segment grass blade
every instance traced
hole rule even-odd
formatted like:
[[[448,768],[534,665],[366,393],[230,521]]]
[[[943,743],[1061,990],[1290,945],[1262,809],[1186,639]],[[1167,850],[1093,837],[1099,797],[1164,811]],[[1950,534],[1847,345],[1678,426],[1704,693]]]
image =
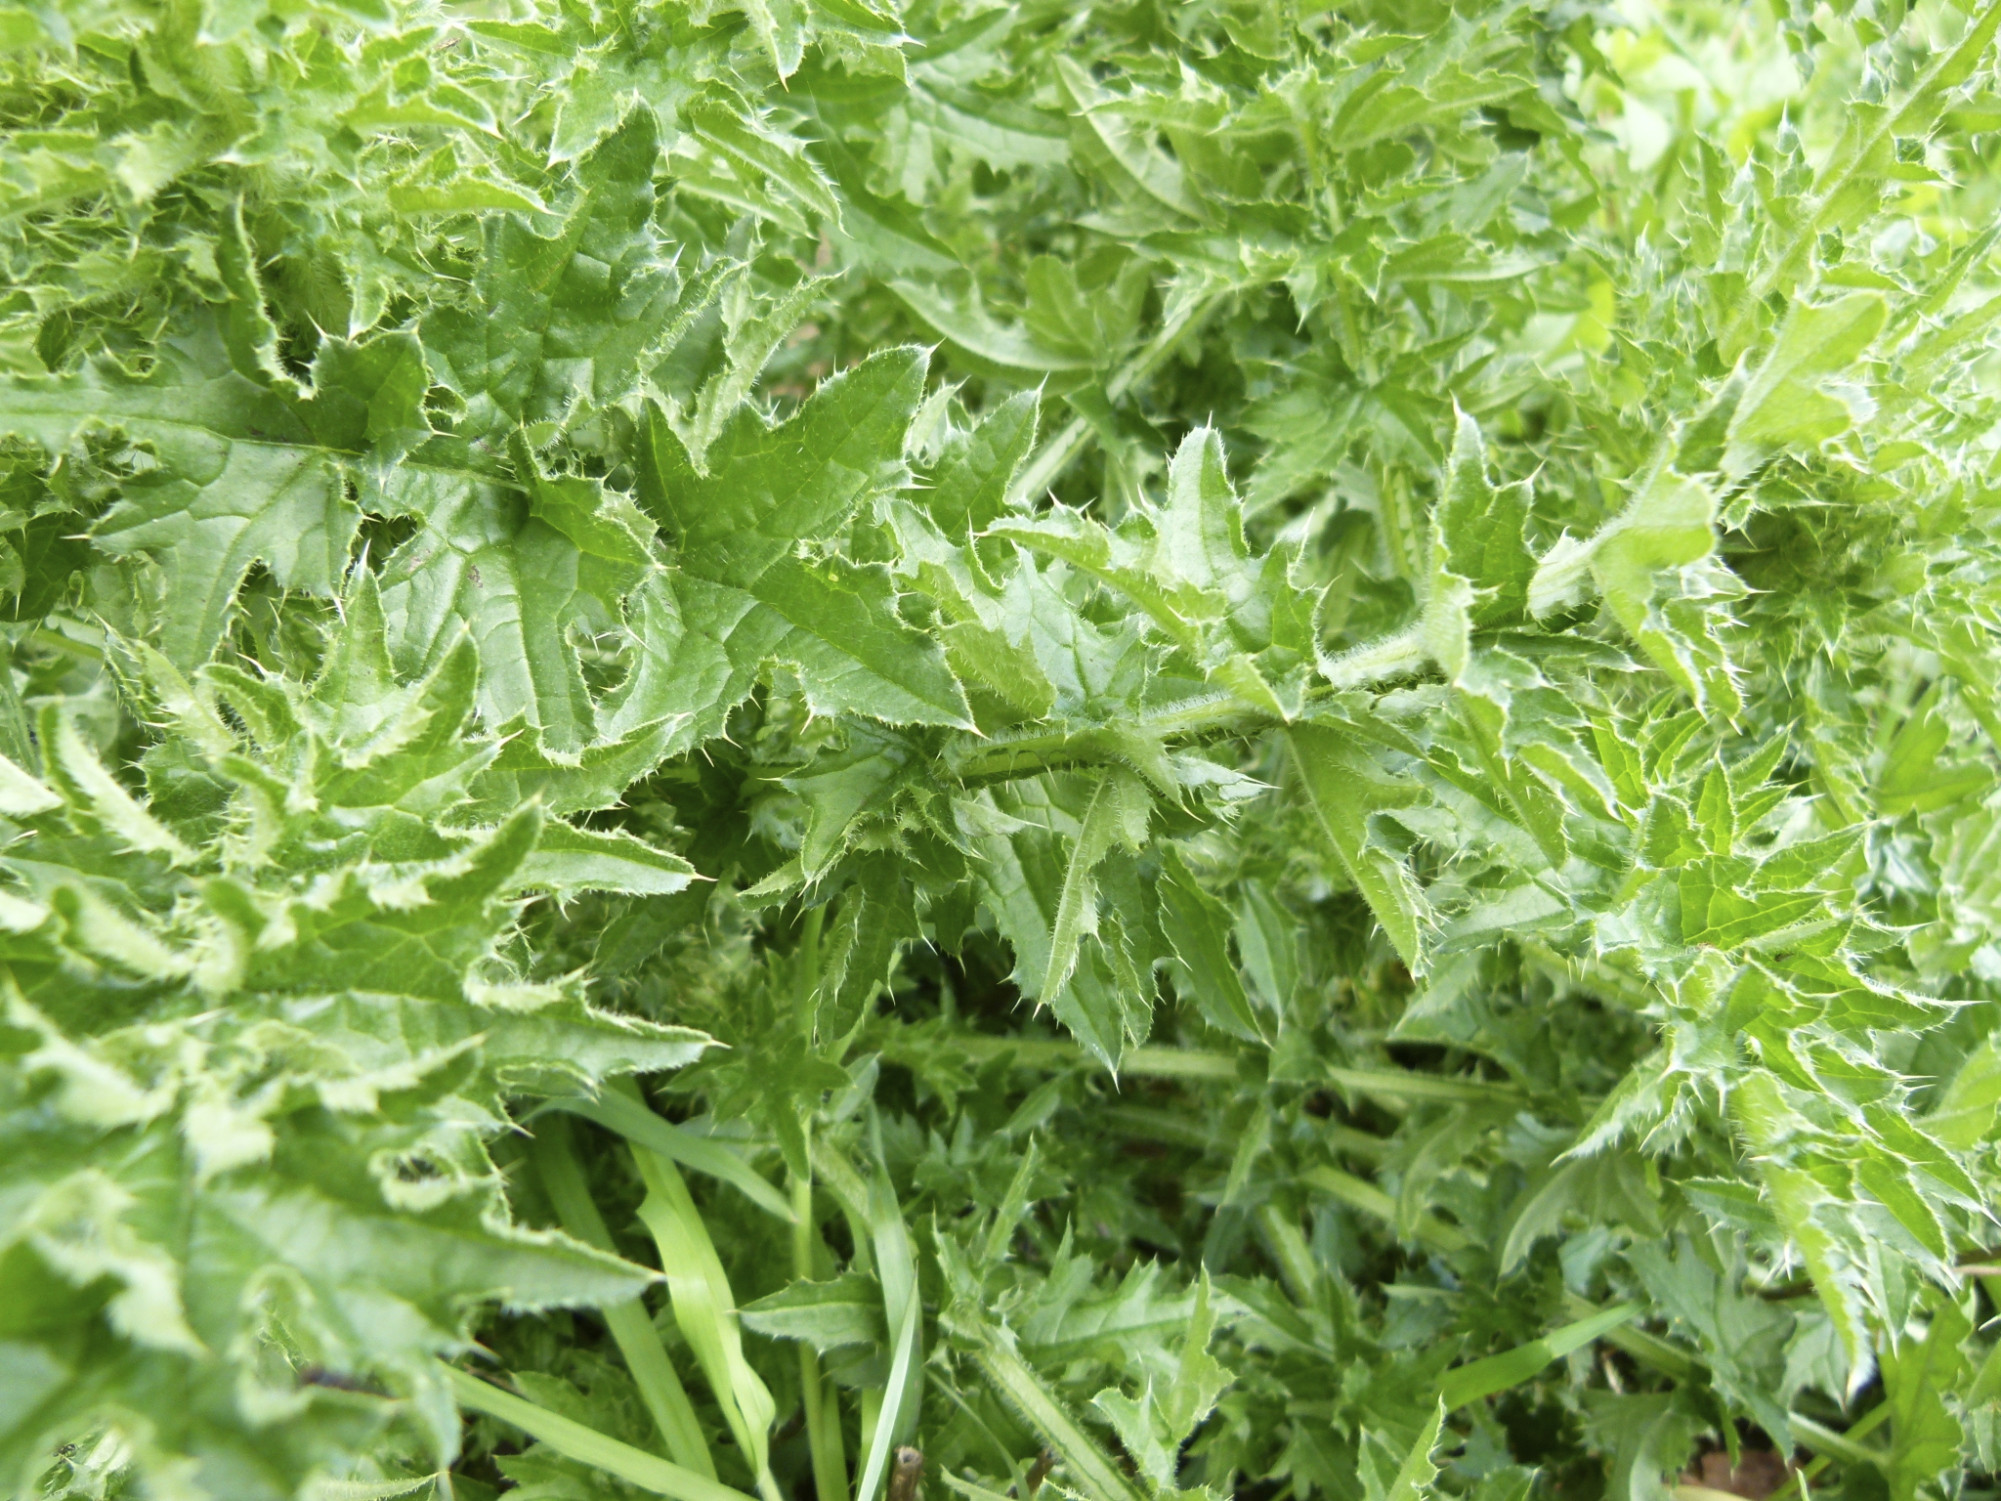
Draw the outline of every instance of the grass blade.
[[[572,1420],[538,1406],[455,1367],[443,1366],[449,1385],[462,1408],[498,1418],[568,1458],[601,1470],[671,1501],[754,1501],[751,1497],[713,1479],[639,1450]]]
[[[909,1382],[919,1317],[918,1301],[913,1297],[906,1303],[899,1329],[886,1392],[877,1416],[862,1475],[856,1490],[856,1501],[873,1501],[877,1488],[882,1482],[894,1444],[894,1433],[901,1414],[905,1389]]]
[[[642,1147],[632,1151],[647,1190],[638,1215],[656,1241],[667,1278],[675,1319],[693,1350],[736,1441],[757,1475],[760,1492],[775,1501],[778,1493],[769,1469],[769,1431],[777,1409],[770,1392],[743,1354],[734,1296],[706,1227],[673,1163]]]
[[[596,1098],[566,1097],[550,1101],[543,1109],[577,1115],[681,1165],[725,1182],[775,1217],[790,1223],[795,1212],[783,1195],[730,1148],[670,1123],[639,1102],[619,1092],[608,1091]]]
[[[847,1473],[837,1394],[827,1385],[820,1371],[818,1356],[809,1342],[801,1340],[798,1349],[801,1378],[802,1404],[818,1501],[847,1501]],[[799,1178],[793,1184],[794,1223],[793,1232],[794,1277],[802,1281],[814,1280],[818,1271],[815,1254],[818,1231],[811,1209],[812,1187],[810,1178]]]
[[[686,1392],[642,1303],[637,1298],[605,1306],[601,1311],[640,1394],[675,1463],[713,1479],[717,1473],[703,1433]],[[612,1240],[584,1179],[566,1124],[559,1116],[542,1122],[533,1150],[546,1187],[566,1230],[586,1243],[612,1251]]]

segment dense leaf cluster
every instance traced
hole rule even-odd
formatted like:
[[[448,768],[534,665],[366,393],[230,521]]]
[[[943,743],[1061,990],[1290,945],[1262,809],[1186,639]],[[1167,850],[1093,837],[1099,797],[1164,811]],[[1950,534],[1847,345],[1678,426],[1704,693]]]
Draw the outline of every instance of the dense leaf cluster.
[[[767,1501],[1030,1496],[1635,1501],[1833,1489],[1850,1501],[1976,1501],[2001,1465],[2001,1345],[1992,1337],[2001,1137],[2001,494],[1995,3],[1165,0],[0,0],[0,1487],[38,1497]]]

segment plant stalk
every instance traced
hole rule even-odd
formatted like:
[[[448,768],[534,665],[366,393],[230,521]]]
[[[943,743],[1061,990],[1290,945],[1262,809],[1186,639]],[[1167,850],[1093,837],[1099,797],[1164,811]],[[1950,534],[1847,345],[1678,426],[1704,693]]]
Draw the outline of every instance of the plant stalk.
[[[848,1501],[847,1473],[837,1394],[827,1386],[819,1367],[816,1352],[810,1344],[801,1340],[798,1350],[803,1407],[817,1501]],[[816,1277],[815,1256],[816,1224],[812,1212],[812,1182],[810,1174],[792,1181],[792,1199],[796,1218],[792,1231],[793,1271],[796,1280],[811,1280]],[[811,1137],[807,1138],[810,1157]]]
[[[1813,1460],[1794,1471],[1772,1495],[1768,1501],[1790,1501],[1793,1496],[1803,1494],[1805,1487],[1841,1457],[1831,1450],[1809,1442],[1810,1446],[1822,1449]],[[1856,1442],[1883,1424],[1891,1415],[1891,1406],[1886,1401],[1861,1417],[1843,1434],[1837,1436],[1848,1446],[1858,1450],[1863,1461],[1875,1465],[1880,1465],[1880,1460],[1875,1451],[1867,1449]],[[1797,1429],[1802,1420],[1794,1416],[1792,1421]]]
[[[967,786],[1015,780],[1053,770],[1104,763],[1127,756],[1132,742],[1185,743],[1259,731],[1282,723],[1275,715],[1227,691],[1194,694],[1172,705],[1142,713],[1124,727],[1013,731],[990,737],[965,736],[945,751],[946,766]],[[1324,684],[1308,695],[1309,704],[1341,691],[1372,686],[1421,672],[1430,660],[1420,622],[1321,661]]]
[[[1008,490],[1007,503],[1013,509],[1029,509],[1063,471],[1088,447],[1093,428],[1083,417],[1075,417],[1029,460]],[[1204,322],[1222,298],[1218,293],[1195,301],[1166,323],[1159,332],[1106,382],[1105,393],[1108,400],[1115,403],[1154,372],[1175,349],[1183,337]]]
[[[825,915],[825,905],[817,905],[807,909],[803,917],[803,929],[798,951],[796,1006],[800,1029],[809,1046],[814,1043],[817,1029],[817,994],[820,982],[821,960],[821,944]]]
[[[1397,1069],[1361,1069],[1327,1066],[1321,1072],[1338,1087],[1382,1101],[1401,1104],[1418,1100],[1458,1103],[1491,1103],[1523,1100],[1522,1092],[1510,1083],[1435,1075]],[[1236,1055],[1160,1046],[1141,1046],[1121,1055],[1119,1072],[1137,1077],[1225,1082],[1241,1077]],[[1086,1065],[1090,1057],[1079,1045],[1059,1039],[1016,1039],[962,1033],[951,1036],[946,1045],[981,1062],[1006,1057],[1022,1068],[1057,1069]]]

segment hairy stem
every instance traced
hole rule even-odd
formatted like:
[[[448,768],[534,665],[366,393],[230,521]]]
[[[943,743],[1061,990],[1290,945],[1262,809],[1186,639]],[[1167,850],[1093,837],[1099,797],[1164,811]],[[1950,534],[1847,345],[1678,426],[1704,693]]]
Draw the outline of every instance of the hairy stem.
[[[948,747],[944,758],[949,769],[968,786],[1016,780],[1046,772],[1121,759],[1121,747],[1132,743],[1191,744],[1275,727],[1282,722],[1269,712],[1227,691],[1197,694],[1141,714],[1122,727],[1013,731],[990,737],[966,736]],[[1309,695],[1309,701],[1324,700],[1336,692],[1375,686],[1422,671],[1431,660],[1418,623],[1321,661],[1324,684]]]
[[[1321,1072],[1327,1081],[1340,1088],[1401,1107],[1418,1100],[1458,1103],[1476,1103],[1520,1100],[1523,1092],[1510,1083],[1439,1075],[1399,1069],[1358,1069],[1327,1065]],[[981,1062],[1004,1057],[1024,1068],[1056,1069],[1087,1066],[1093,1060],[1083,1048],[1065,1040],[1009,1038],[957,1033],[937,1043]],[[1158,1046],[1142,1046],[1121,1055],[1120,1072],[1134,1077],[1229,1082],[1241,1077],[1237,1055]]]

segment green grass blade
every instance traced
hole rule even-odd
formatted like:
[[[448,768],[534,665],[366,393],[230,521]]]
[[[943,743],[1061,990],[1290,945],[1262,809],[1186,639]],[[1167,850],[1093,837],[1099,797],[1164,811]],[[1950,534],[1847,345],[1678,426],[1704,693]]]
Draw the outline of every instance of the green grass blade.
[[[721,1180],[776,1217],[790,1223],[795,1213],[783,1195],[730,1148],[670,1123],[634,1099],[615,1091],[608,1091],[596,1098],[569,1097],[553,1100],[543,1109],[566,1112],[587,1119],[687,1168]]]
[[[501,1419],[566,1457],[601,1470],[649,1492],[676,1501],[754,1501],[744,1493],[698,1473],[649,1454],[567,1418],[547,1410],[454,1367],[443,1366],[448,1382],[461,1407]]]
[[[847,1501],[847,1471],[837,1394],[822,1377],[817,1354],[809,1342],[801,1340],[798,1347],[803,1408],[817,1501]],[[793,1181],[792,1198],[795,1215],[792,1240],[794,1277],[802,1281],[814,1281],[818,1272],[816,1252],[819,1234],[812,1210],[812,1182],[808,1176]],[[807,1137],[807,1148],[810,1159],[811,1141]]]
[[[919,1320],[919,1310],[916,1298],[907,1301],[898,1332],[890,1374],[884,1397],[877,1413],[869,1449],[856,1491],[856,1501],[872,1501],[883,1479],[894,1444],[894,1434],[902,1409],[905,1389],[909,1382]]]
[[[629,1372],[675,1463],[713,1479],[717,1473],[698,1418],[652,1321],[637,1298],[605,1306],[602,1312]],[[566,1230],[583,1241],[608,1251],[613,1249],[611,1238],[586,1183],[564,1120],[553,1116],[540,1124],[533,1152],[545,1186]]]
[[[744,1356],[732,1290],[706,1227],[673,1163],[639,1146],[632,1152],[648,1192],[638,1213],[659,1248],[677,1324],[689,1342],[736,1441],[756,1473],[760,1491],[776,1501],[776,1487],[769,1470],[769,1432],[777,1410],[772,1395]]]

